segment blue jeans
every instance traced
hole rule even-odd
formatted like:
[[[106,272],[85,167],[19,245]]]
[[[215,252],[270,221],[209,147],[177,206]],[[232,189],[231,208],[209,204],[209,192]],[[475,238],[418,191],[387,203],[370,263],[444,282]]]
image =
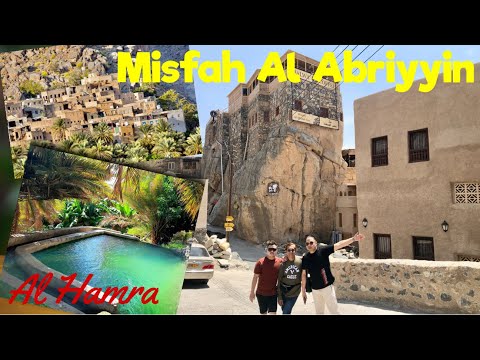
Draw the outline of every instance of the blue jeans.
[[[283,310],[283,314],[291,314],[293,308],[297,300],[298,296],[290,297],[286,297],[286,296],[282,294],[283,305],[282,310]]]

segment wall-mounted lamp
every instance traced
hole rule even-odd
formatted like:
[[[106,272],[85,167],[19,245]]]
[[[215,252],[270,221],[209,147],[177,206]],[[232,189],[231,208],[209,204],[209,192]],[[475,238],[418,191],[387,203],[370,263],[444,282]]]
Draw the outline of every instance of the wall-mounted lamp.
[[[441,225],[444,232],[447,232],[449,227],[449,224],[444,220],[442,224]]]
[[[368,224],[368,221],[365,217],[362,221],[362,225],[366,228]]]
[[[210,115],[212,118],[214,122],[215,120],[216,115],[217,117],[217,112],[213,110],[211,112],[210,110]]]

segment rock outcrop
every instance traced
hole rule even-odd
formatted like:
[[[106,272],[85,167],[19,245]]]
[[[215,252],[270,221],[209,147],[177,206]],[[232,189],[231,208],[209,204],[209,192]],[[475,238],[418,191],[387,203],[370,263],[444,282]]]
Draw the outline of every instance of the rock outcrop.
[[[67,86],[73,79],[85,76],[89,73],[94,73],[101,75],[117,72],[117,51],[129,51],[134,56],[137,51],[148,51],[159,50],[162,54],[162,60],[166,59],[178,61],[182,60],[185,52],[189,50],[188,45],[60,45],[49,47],[24,50],[0,54],[0,74],[2,79],[4,96],[8,99],[20,100],[22,96],[20,85],[27,80],[31,80],[43,87],[45,90],[54,88]],[[187,84],[181,81],[171,84],[160,83],[155,85],[158,96],[169,89],[174,89],[191,102],[195,103],[195,93],[193,83]]]
[[[237,236],[246,240],[259,243],[272,239],[282,242],[301,239],[308,234],[313,234],[320,240],[329,242],[331,231],[333,227],[336,202],[336,188],[343,180],[346,164],[338,153],[328,148],[324,148],[317,138],[291,126],[283,125],[271,130],[261,149],[255,156],[244,162],[240,169],[234,169],[233,184],[232,208]],[[228,200],[228,181],[224,180],[224,192],[209,215],[209,221],[212,225],[223,226]],[[278,183],[278,191],[274,194],[267,192],[270,183]],[[213,186],[221,186],[216,178]]]

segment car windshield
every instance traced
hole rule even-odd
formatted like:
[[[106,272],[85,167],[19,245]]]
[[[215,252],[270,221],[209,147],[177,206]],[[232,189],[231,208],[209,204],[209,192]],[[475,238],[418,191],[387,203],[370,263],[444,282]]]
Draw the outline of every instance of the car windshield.
[[[190,256],[203,257],[208,257],[209,255],[206,249],[205,248],[197,247],[191,247],[190,254]]]

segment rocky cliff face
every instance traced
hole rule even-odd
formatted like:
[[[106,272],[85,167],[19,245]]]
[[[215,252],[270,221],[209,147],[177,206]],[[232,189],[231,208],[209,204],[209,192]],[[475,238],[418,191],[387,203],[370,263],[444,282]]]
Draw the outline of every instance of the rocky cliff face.
[[[138,51],[148,51],[159,50],[162,54],[162,59],[166,59],[178,61],[182,60],[185,52],[189,50],[188,45],[61,45],[50,47],[24,50],[0,54],[0,74],[2,79],[4,94],[8,99],[17,100],[21,99],[22,94],[19,89],[21,83],[27,80],[32,80],[39,84],[45,89],[51,89],[57,87],[67,86],[72,78],[92,73],[100,75],[117,72],[117,51],[129,51],[134,55]],[[190,101],[195,103],[195,93],[193,84],[185,84],[182,80],[172,84],[155,84],[158,96],[168,89],[173,88]]]
[[[316,138],[294,127],[282,125],[269,133],[266,141],[256,155],[245,162],[239,170],[234,167],[233,186],[232,213],[234,217],[236,235],[246,240],[259,243],[272,239],[282,242],[303,240],[305,235],[312,234],[320,241],[329,242],[330,233],[333,228],[336,202],[336,187],[343,182],[346,165],[341,156],[332,149],[324,148]],[[228,177],[224,183],[225,190],[209,215],[209,222],[214,225],[223,226],[227,209],[228,195]],[[278,183],[278,191],[274,194],[267,192],[270,183]],[[217,187],[221,185],[216,177],[211,185]],[[208,167],[215,167],[215,164],[204,164]]]

